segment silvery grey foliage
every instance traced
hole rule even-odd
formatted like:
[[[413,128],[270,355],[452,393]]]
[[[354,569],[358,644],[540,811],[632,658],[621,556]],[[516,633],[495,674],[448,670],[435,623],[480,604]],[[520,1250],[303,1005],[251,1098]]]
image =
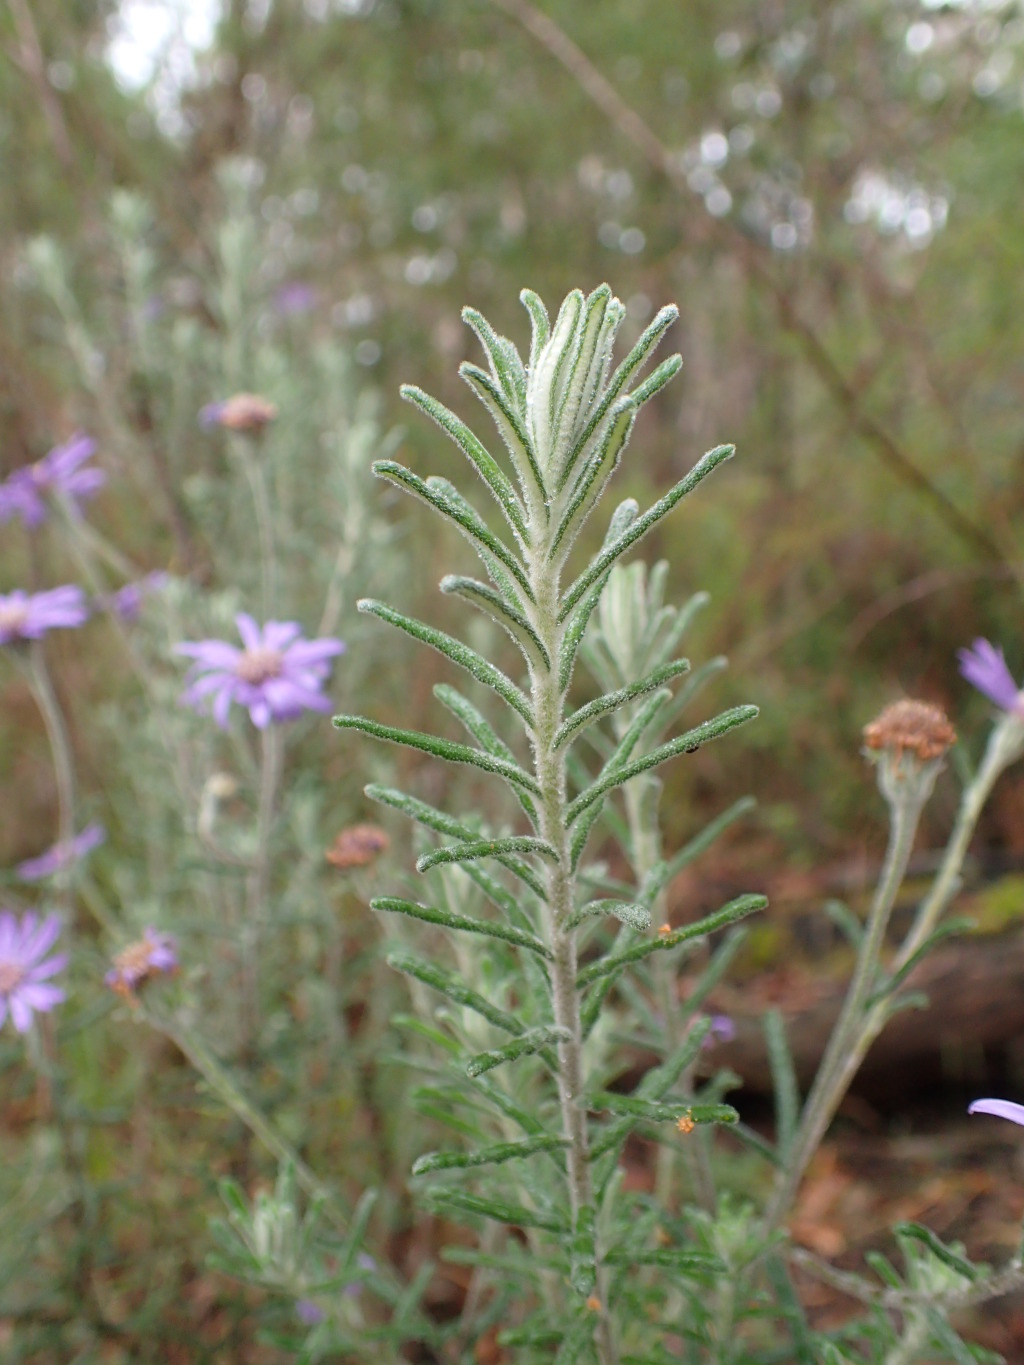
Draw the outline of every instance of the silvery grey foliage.
[[[473,309],[463,313],[484,349],[488,369],[466,362],[460,372],[495,424],[504,450],[499,458],[453,412],[413,386],[403,393],[449,435],[479,475],[505,525],[496,530],[454,486],[384,459],[374,470],[456,525],[477,552],[489,582],[449,574],[439,585],[498,622],[522,656],[516,673],[509,674],[459,640],[373,600],[362,608],[436,649],[503,700],[513,720],[507,741],[467,696],[446,685],[441,698],[467,731],[468,744],[355,716],[337,716],[334,723],[487,772],[508,785],[522,810],[518,829],[500,835],[399,792],[372,787],[368,792],[449,841],[418,861],[421,872],[442,864],[461,866],[492,909],[471,916],[449,904],[431,905],[392,897],[375,900],[372,908],[447,927],[484,945],[477,954],[457,950],[460,969],[396,948],[391,963],[456,1006],[454,1037],[464,1042],[469,1014],[485,1021],[488,1046],[473,1053],[460,1045],[426,1096],[434,1112],[470,1110],[478,1146],[423,1155],[414,1168],[428,1207],[525,1229],[530,1251],[506,1238],[503,1254],[530,1279],[542,1265],[555,1272],[537,1294],[519,1294],[503,1339],[524,1348],[557,1343],[561,1360],[596,1351],[600,1362],[616,1361],[632,1337],[627,1266],[634,1258],[628,1201],[618,1199],[617,1159],[630,1132],[640,1125],[735,1123],[737,1113],[718,1098],[676,1091],[707,1033],[706,1024],[684,1030],[677,1048],[632,1096],[610,1093],[603,1083],[614,1076],[595,1062],[604,1049],[587,1046],[607,1002],[652,955],[678,956],[764,905],[760,895],[742,896],[696,924],[652,933],[649,907],[659,888],[656,871],[627,895],[593,901],[586,875],[586,843],[611,794],[679,755],[690,753],[756,715],[755,706],[738,706],[670,738],[649,739],[672,711],[672,683],[687,672],[686,660],[669,658],[673,639],[653,620],[644,676],[602,676],[605,694],[577,706],[569,698],[574,666],[587,627],[622,557],[734,450],[717,446],[646,512],[628,500],[613,511],[601,547],[575,572],[569,568],[572,546],[601,499],[626,449],[639,409],[675,375],[682,361],[673,355],[643,377],[644,366],[678,314],[673,306],[662,309],[616,368],[612,346],[626,310],[605,285],[586,297],[576,290],[565,299],[553,324],[537,295],[522,292],[533,330],[527,361]],[[574,748],[595,722],[612,719],[612,743],[595,775],[574,764]],[[449,1170],[462,1175],[457,1185],[436,1178]],[[604,610],[619,599],[618,579]],[[689,1253],[673,1246],[666,1262]]]

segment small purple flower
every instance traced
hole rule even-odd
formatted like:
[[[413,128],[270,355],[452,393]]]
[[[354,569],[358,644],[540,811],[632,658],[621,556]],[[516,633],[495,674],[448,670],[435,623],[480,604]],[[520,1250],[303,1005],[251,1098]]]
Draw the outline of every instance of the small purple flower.
[[[159,931],[151,926],[144,930],[142,939],[130,945],[114,957],[114,967],[105,975],[105,984],[130,1001],[135,1001],[138,989],[154,976],[174,974],[178,969],[177,944],[173,935]]]
[[[305,281],[292,281],[279,286],[273,297],[273,307],[278,314],[285,316],[305,314],[314,309],[318,299],[317,290]]]
[[[106,481],[106,474],[98,468],[81,468],[95,454],[96,442],[82,434],[76,434],[67,443],[57,446],[36,463],[17,470],[0,486],[0,523],[19,515],[26,527],[36,528],[47,518],[46,494],[53,492],[63,496],[74,513],[80,514],[82,501],[93,496]]]
[[[977,638],[970,649],[963,649],[958,652],[961,674],[975,687],[1002,709],[1024,718],[1024,699],[1006,663],[1002,649],[997,648],[984,638]]]
[[[977,1100],[971,1103],[968,1109],[969,1114],[983,1113],[1006,1119],[1024,1127],[1024,1105],[1001,1099],[986,1098]]]
[[[41,856],[20,863],[15,870],[21,881],[39,881],[54,875],[83,858],[106,840],[106,832],[102,825],[94,823],[86,827],[66,845],[59,842]]]
[[[52,629],[77,627],[88,619],[88,610],[82,589],[73,585],[66,585],[43,593],[28,594],[20,589],[6,595],[0,594],[0,645],[40,638]]]
[[[137,620],[140,614],[146,597],[162,588],[168,581],[168,574],[162,571],[156,571],[137,581],[129,583],[104,600],[104,604],[125,623],[131,623]]]
[[[201,710],[208,695],[213,697],[212,714],[220,728],[226,728],[232,701],[247,707],[253,722],[260,730],[269,724],[297,718],[305,708],[327,713],[332,705],[321,689],[330,671],[329,660],[345,651],[344,642],[333,638],[304,641],[299,623],[270,621],[261,629],[252,617],[241,612],[235,619],[244,649],[216,639],[178,645],[177,652],[197,660],[187,678],[188,687],[180,700]]]
[[[68,961],[63,953],[47,959],[46,955],[57,939],[61,926],[59,917],[52,914],[39,923],[35,914],[28,913],[19,920],[11,911],[0,911],[0,1027],[9,1014],[16,1030],[22,1034],[28,1030],[34,1012],[46,1012],[65,999],[65,993],[61,988],[47,983],[47,979],[63,969]]]
[[[723,1014],[715,1014],[710,1017],[710,1028],[704,1039],[702,1046],[706,1048],[713,1047],[717,1041],[731,1042],[736,1036],[736,1025],[731,1017]]]
[[[295,1305],[296,1316],[304,1326],[315,1326],[326,1319],[326,1312],[310,1299],[299,1299]]]

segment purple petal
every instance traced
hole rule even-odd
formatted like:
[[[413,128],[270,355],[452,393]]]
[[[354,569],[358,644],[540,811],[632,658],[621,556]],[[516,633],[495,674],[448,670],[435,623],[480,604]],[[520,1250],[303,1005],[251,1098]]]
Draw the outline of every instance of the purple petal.
[[[1024,1127],[1024,1105],[1000,1099],[987,1098],[976,1100],[971,1103],[968,1109],[969,1114],[983,1113],[1006,1119]]]
[[[12,1014],[16,1002],[22,1002],[33,1011],[43,1012],[48,1011],[66,999],[66,993],[62,988],[49,984],[44,984],[29,982],[20,986],[12,999]]]
[[[262,634],[258,625],[253,617],[246,613],[239,613],[235,618],[235,623],[246,650],[255,650],[262,649],[264,645]]]
[[[221,729],[227,729],[228,725],[230,708],[234,694],[233,686],[229,683],[221,687],[214,699],[212,709],[213,718]]]
[[[57,914],[47,916],[37,930],[32,931],[27,924],[28,916],[23,923],[23,938],[22,951],[27,961],[36,962],[43,958],[56,941],[61,931],[61,920]]]
[[[965,679],[1002,709],[1012,711],[1018,708],[1020,700],[1019,690],[1007,665],[1002,651],[983,638],[977,638],[970,649],[963,649],[958,652],[961,672]]]
[[[30,968],[25,979],[32,984],[41,981],[57,974],[67,966],[69,959],[68,954],[58,954]]]
[[[310,641],[300,640],[289,647],[286,654],[286,662],[289,667],[294,666],[302,667],[320,663],[345,652],[346,646],[344,642],[338,639],[324,638]]]
[[[185,642],[175,646],[175,653],[196,659],[203,668],[219,668],[233,672],[242,652],[237,647],[226,642],[215,640],[209,640],[198,642]]]
[[[23,988],[8,998],[7,1002],[15,1029],[20,1033],[27,1032],[31,1024],[33,1012],[32,1007],[25,998]]]

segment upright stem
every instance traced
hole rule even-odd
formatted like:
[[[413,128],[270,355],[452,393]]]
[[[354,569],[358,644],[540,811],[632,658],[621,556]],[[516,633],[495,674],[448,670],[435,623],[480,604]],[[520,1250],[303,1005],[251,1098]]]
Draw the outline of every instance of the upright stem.
[[[765,1230],[772,1230],[785,1218],[806,1169],[875,1035],[865,1025],[876,1012],[864,1008],[877,983],[879,962],[890,914],[910,857],[923,801],[907,801],[894,804],[887,854],[847,995],[808,1097],[792,1147],[779,1174],[775,1190],[765,1218]]]
[[[71,852],[74,835],[74,778],[70,744],[62,712],[54,690],[45,659],[42,640],[29,642],[27,653],[27,672],[30,685],[44,722],[53,761],[58,801],[58,845],[66,854],[65,860],[56,873],[56,885],[70,906],[68,892],[71,874]]]
[[[243,1042],[247,1046],[255,1034],[259,1003],[259,972],[260,942],[266,917],[270,856],[270,844],[281,765],[281,744],[278,727],[272,723],[261,731],[261,753],[260,784],[257,819],[257,845],[247,887],[246,914],[241,934],[243,990]]]
[[[260,572],[262,612],[264,621],[271,617],[275,609],[277,594],[277,568],[273,534],[273,526],[263,469],[258,458],[260,453],[257,443],[237,438],[232,443],[235,452],[243,467],[253,500],[260,550]]]
[[[559,1074],[558,1080],[563,1132],[568,1141],[567,1164],[571,1216],[575,1230],[581,1210],[593,1207],[585,1107],[583,1101],[582,1031],[577,986],[577,948],[573,930],[567,927],[574,907],[574,876],[567,813],[567,788],[564,750],[554,751],[553,741],[562,717],[563,700],[559,680],[563,633],[558,624],[558,577],[549,562],[540,526],[531,553],[531,584],[537,600],[533,615],[535,628],[552,663],[549,669],[538,663],[532,674],[532,697],[535,721],[535,770],[540,792],[540,833],[556,849],[557,861],[546,868],[550,944],[553,956],[551,976],[555,1022],[565,1033],[558,1045]],[[619,1360],[612,1337],[605,1292],[599,1272],[596,1341],[600,1365],[614,1365]]]

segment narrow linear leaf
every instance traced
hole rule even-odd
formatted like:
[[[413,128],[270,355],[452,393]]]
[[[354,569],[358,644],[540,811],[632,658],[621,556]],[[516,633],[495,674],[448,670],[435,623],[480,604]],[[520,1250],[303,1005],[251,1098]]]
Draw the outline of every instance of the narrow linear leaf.
[[[601,357],[602,341],[606,356],[620,315],[614,308],[611,321],[615,325],[610,335],[605,323],[613,296],[609,286],[601,285],[585,301],[577,322],[574,345],[563,349],[563,373],[558,376],[553,391],[561,389],[553,419],[552,453],[566,449],[580,415],[585,413],[593,401],[602,373]],[[557,468],[552,471],[556,478],[563,472]],[[564,486],[559,479],[557,487]]]
[[[568,1234],[568,1222],[564,1217],[514,1203],[478,1196],[462,1190],[452,1189],[442,1186],[432,1186],[421,1193],[421,1201],[434,1210],[445,1212],[449,1210],[493,1219],[511,1226],[536,1227],[560,1235]]]
[[[673,305],[668,305],[659,312],[611,377],[602,399],[570,454],[562,471],[562,481],[558,491],[567,482],[576,463],[610,409],[637,370],[641,367],[652,349],[657,345],[664,333],[678,317],[678,309]]]
[[[417,1176],[440,1170],[465,1169],[504,1163],[511,1160],[522,1159],[539,1152],[545,1152],[568,1146],[568,1140],[560,1136],[547,1135],[499,1144],[468,1153],[450,1152],[437,1152],[425,1154],[416,1160],[412,1168],[412,1175]]]
[[[822,907],[827,917],[840,931],[854,950],[859,949],[863,936],[863,926],[861,922],[845,902],[833,898],[825,901]]]
[[[618,465],[635,425],[636,409],[630,402],[624,401],[620,407],[612,411],[600,445],[584,466],[583,471],[573,490],[551,543],[551,556],[564,558]]]
[[[549,959],[553,954],[539,939],[512,926],[478,920],[449,911],[391,897],[382,897],[370,900],[370,909],[377,912],[399,913],[429,923],[459,931],[477,934],[507,942]]]
[[[595,1209],[590,1205],[583,1205],[577,1212],[570,1248],[570,1281],[577,1294],[584,1298],[593,1293],[596,1282],[596,1248],[595,1244],[596,1218]]]
[[[562,644],[559,684],[560,691],[564,694],[568,688],[578,650],[588,623],[606,585],[610,571],[610,567],[595,583],[585,595],[573,613],[566,626]],[[620,538],[636,518],[639,508],[634,499],[625,499],[616,509],[612,516],[602,549],[606,549]]]
[[[914,1222],[903,1222],[893,1225],[893,1234],[900,1240],[906,1239],[924,1246],[946,1266],[970,1282],[975,1282],[979,1277],[980,1269],[948,1246],[933,1232],[925,1226]]]
[[[332,718],[333,725],[340,729],[356,729],[373,737],[414,748],[450,762],[467,764],[502,777],[514,786],[522,787],[534,796],[539,796],[539,789],[534,779],[517,766],[495,758],[479,750],[432,735],[377,723],[364,717],[340,715]]]
[[[620,952],[608,955],[582,969],[576,979],[577,989],[643,959],[655,952],[670,950],[685,942],[708,935],[723,927],[764,908],[769,903],[764,895],[749,894],[738,897],[716,912],[693,924],[636,944]]]
[[[629,395],[631,399],[638,407],[650,400],[681,370],[683,364],[681,355],[675,354],[664,361],[640,384]]]
[[[524,510],[513,485],[494,459],[465,422],[440,402],[415,386],[406,384],[399,389],[401,397],[417,406],[443,430],[465,454],[486,484],[521,543],[527,545],[528,537]]]
[[[614,1114],[634,1117],[652,1122],[670,1122],[677,1123],[682,1119],[698,1124],[716,1123],[733,1124],[739,1121],[738,1112],[730,1105],[681,1102],[668,1104],[600,1091],[588,1096],[586,1100],[587,1107],[593,1111],[605,1110]]]
[[[478,515],[467,515],[468,504],[462,499],[454,500],[429,480],[425,481],[408,469],[395,461],[380,460],[373,463],[372,468],[374,473],[419,498],[446,518],[454,522],[479,552],[481,547],[505,566],[515,579],[528,599],[532,601],[532,590],[523,568],[513,551],[491,531]]]
[[[390,967],[414,978],[449,998],[456,1004],[470,1009],[504,1031],[514,1036],[520,1035],[525,1031],[522,1024],[513,1016],[502,1010],[480,995],[454,974],[435,964],[413,956],[400,950],[392,950],[387,956],[386,961]]]
[[[460,374],[488,410],[509,452],[523,488],[528,497],[531,490],[547,502],[547,491],[530,438],[518,415],[512,410],[500,389],[493,379],[478,367],[464,361],[459,368]]]
[[[627,686],[605,694],[586,704],[567,718],[556,733],[551,747],[556,751],[592,722],[653,691],[688,671],[690,665],[687,659],[677,659],[660,666],[641,679]]]
[[[524,881],[537,896],[544,898],[544,884],[527,865],[519,862],[512,864],[507,860],[507,855],[523,853],[544,857],[551,861],[557,861],[557,853],[552,846],[545,841],[531,836],[511,836],[498,839],[485,839],[439,848],[421,856],[416,863],[417,871],[422,873],[437,865],[452,863],[461,864],[489,857],[501,858],[505,865]]]
[[[511,1043],[499,1049],[490,1050],[474,1055],[466,1065],[466,1072],[472,1078],[476,1078],[505,1063],[517,1060],[522,1056],[533,1055],[564,1040],[569,1036],[565,1029],[553,1026],[529,1030]]]
[[[521,1127],[523,1131],[531,1135],[537,1135],[544,1132],[543,1125],[531,1112],[523,1108],[505,1089],[482,1075],[471,1077],[474,1091],[478,1091],[482,1096],[503,1114]],[[559,1157],[558,1164],[564,1164]]]
[[[787,1040],[784,1021],[778,1009],[773,1008],[764,1016],[763,1025],[774,1089],[777,1149],[782,1161],[787,1158],[795,1134],[799,1108],[799,1090],[791,1051]]]
[[[681,1273],[712,1274],[725,1274],[726,1267],[720,1258],[711,1254],[670,1247],[649,1249],[640,1249],[628,1246],[610,1249],[602,1258],[602,1264],[631,1266],[635,1265],[654,1266],[677,1270]]]
[[[534,727],[534,720],[528,698],[507,676],[468,646],[423,622],[405,616],[385,604],[372,599],[362,599],[357,602],[357,608],[361,613],[374,615],[435,649],[499,695],[524,721],[530,732]]]
[[[598,578],[624,553],[634,545],[683,498],[720,464],[734,454],[735,446],[722,445],[708,452],[699,460],[690,473],[632,523],[618,540],[599,554],[567,592],[563,600],[558,619],[564,621],[578,602]]]
[[[607,791],[664,762],[683,753],[690,753],[758,715],[757,706],[747,705],[733,708],[729,710],[623,766],[615,768],[598,778],[593,785],[574,800],[568,808],[567,819],[570,824],[595,801]]]
[[[491,580],[504,600],[522,613],[525,602],[532,600],[530,595],[506,570],[499,559],[479,545],[477,553]],[[457,508],[468,523],[482,527],[487,532],[489,527],[472,505],[449,480],[434,475],[427,478],[426,485],[447,501],[453,508]]]
[[[474,579],[459,575],[447,575],[440,580],[440,590],[447,595],[457,595],[467,600],[487,614],[510,635],[529,663],[535,666],[539,664],[546,670],[550,670],[551,664],[548,652],[534,629],[526,618],[503,600],[499,593]]]
[[[526,384],[526,374],[517,351],[508,339],[497,334],[482,314],[470,307],[463,307],[462,319],[475,333],[488,359],[494,379],[499,383],[508,401],[522,418],[525,414]]]
[[[869,1009],[883,1000],[894,995],[925,956],[940,942],[949,937],[959,935],[974,928],[974,921],[968,917],[958,916],[943,922],[895,973],[885,979],[880,987],[866,1002],[865,1008]]]
[[[599,917],[603,918],[611,916],[635,930],[643,932],[650,928],[651,920],[650,910],[646,906],[614,899],[599,899],[587,903],[572,914],[566,923],[566,929],[573,929],[588,919]]]
[[[415,821],[442,834],[468,843],[481,838],[481,831],[408,794],[376,784],[368,784],[363,790],[368,797],[399,811]],[[478,869],[466,864],[464,870],[511,920],[525,926],[529,919],[513,896]],[[530,870],[525,863],[511,855],[500,855],[497,860],[523,881],[523,870],[530,876]]]
[[[550,334],[550,323],[546,308],[539,296],[532,290],[524,288],[520,293],[520,300],[530,315],[531,325],[531,345],[529,367],[532,372],[542,348],[546,343]]]

